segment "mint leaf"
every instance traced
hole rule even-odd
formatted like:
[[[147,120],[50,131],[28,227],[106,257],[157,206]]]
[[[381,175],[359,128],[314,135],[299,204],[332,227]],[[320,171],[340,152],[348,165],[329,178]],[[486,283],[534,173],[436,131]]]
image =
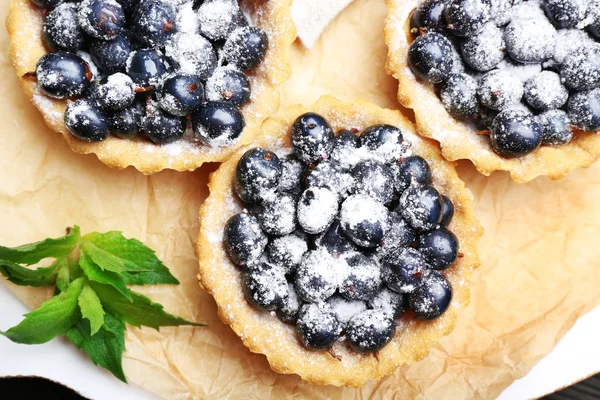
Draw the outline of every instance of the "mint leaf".
[[[126,382],[122,366],[122,357],[125,350],[125,336],[126,322],[135,326],[148,326],[158,330],[161,326],[178,326],[183,325],[204,326],[167,313],[161,304],[155,303],[148,298],[127,288],[126,284],[158,284],[179,283],[156,256],[154,251],[135,239],[127,239],[119,232],[109,232],[105,234],[93,233],[81,238],[78,226],[74,228],[65,237],[46,240],[15,248],[0,247],[0,273],[16,284],[35,286],[56,284],[55,297],[41,305],[38,310],[28,313],[20,324],[0,334],[15,342],[27,344],[44,343],[59,335],[65,334],[79,349],[88,354],[94,363],[108,370],[119,379]],[[18,264],[32,264],[49,257],[58,258],[52,266],[45,268],[30,269]],[[71,254],[79,246],[79,260],[73,260]]]
[[[94,335],[91,337],[89,325],[80,321],[67,332],[68,339],[76,345],[81,350],[88,354],[88,355],[95,365],[99,365],[111,372],[116,377],[125,383],[127,381],[122,368],[122,355],[125,349],[125,342],[124,338],[125,324],[109,314],[105,314],[103,327]]]
[[[127,288],[123,279],[120,274],[106,270],[103,270],[90,259],[85,252],[81,252],[80,255],[79,265],[89,280],[113,286],[120,293],[128,299],[131,300],[130,292]]]
[[[125,322],[138,327],[143,326],[147,326],[159,330],[159,326],[179,326],[183,325],[202,326],[206,325],[188,321],[184,319],[170,314],[166,312],[161,304],[152,302],[149,298],[138,293],[130,291],[132,302],[126,298],[114,288],[107,285],[97,284],[92,282],[91,285],[100,298],[105,309],[112,314]]]
[[[58,268],[56,278],[56,286],[59,292],[63,292],[66,291],[72,280],[71,276],[71,272],[69,266],[71,260],[67,259],[62,259],[67,261],[62,263]]]
[[[32,286],[36,287],[45,286],[53,286],[55,283],[57,278],[57,274],[62,265],[66,265],[67,261],[66,258],[60,258],[49,267],[46,267],[34,269],[27,268],[7,260],[0,260],[0,273],[13,283],[22,286]]]
[[[136,239],[126,239],[121,232],[113,231],[106,233],[93,233],[83,236],[82,248],[91,259],[102,269],[120,273],[125,283],[138,285],[151,284],[179,284],[177,280],[168,269],[156,256],[154,251]]]
[[[99,298],[93,289],[87,284],[85,284],[79,297],[78,301],[81,312],[83,318],[88,319],[90,323],[90,334],[92,336],[98,332],[104,323],[104,317],[105,313]]]
[[[12,248],[0,246],[0,259],[14,262],[15,263],[31,265],[37,263],[45,258],[58,258],[65,257],[74,250],[80,238],[80,230],[78,226],[74,226],[67,235],[54,239],[50,238],[42,241],[24,245],[18,247]]]
[[[83,288],[84,282],[83,278],[78,278],[62,293],[43,303],[40,308],[25,315],[26,318],[18,325],[5,332],[0,333],[8,338],[13,342],[27,344],[39,344],[47,342],[55,337],[66,333],[81,317],[78,308],[78,298]]]

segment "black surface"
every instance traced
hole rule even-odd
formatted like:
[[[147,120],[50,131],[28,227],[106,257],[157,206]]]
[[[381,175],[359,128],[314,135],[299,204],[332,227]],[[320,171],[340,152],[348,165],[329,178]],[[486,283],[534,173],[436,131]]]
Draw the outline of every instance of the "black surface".
[[[597,374],[583,381],[543,398],[545,400],[593,400],[600,399],[600,374]]]
[[[20,377],[18,378],[0,378],[0,399],[5,400],[37,400],[41,399],[58,400],[89,400],[81,396],[71,389],[52,381],[46,379],[31,377]]]
[[[4,400],[30,400],[46,399],[75,400],[90,400],[81,396],[74,391],[64,386],[49,380],[40,378],[24,377],[18,378],[0,378],[0,398]],[[595,400],[600,399],[600,373],[572,386],[542,398],[544,400]]]

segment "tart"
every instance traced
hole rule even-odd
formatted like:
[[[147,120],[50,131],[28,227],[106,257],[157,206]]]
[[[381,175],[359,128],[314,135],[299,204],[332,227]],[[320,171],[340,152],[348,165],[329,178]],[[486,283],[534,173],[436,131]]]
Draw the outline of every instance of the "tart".
[[[508,171],[515,182],[525,183],[541,175],[558,180],[575,168],[588,167],[600,157],[600,135],[596,134],[600,120],[599,88],[600,66],[597,39],[598,8],[594,2],[563,1],[576,6],[569,12],[561,11],[557,1],[452,0],[448,1],[387,0],[388,14],[385,26],[385,39],[388,46],[387,71],[399,81],[398,98],[401,103],[414,111],[418,134],[439,141],[443,156],[449,160],[470,159],[480,173],[487,175],[496,170]],[[442,63],[426,72],[428,60],[420,58],[430,45],[449,55]],[[580,76],[589,76],[588,82],[581,82]]]
[[[205,163],[225,160],[237,147],[254,140],[257,129],[243,129],[258,124],[279,106],[278,86],[292,74],[288,57],[289,48],[296,36],[289,10],[290,0],[251,0],[238,2],[234,0],[207,0],[203,2],[188,0],[167,1],[87,0],[75,3],[58,0],[12,0],[7,26],[11,41],[11,59],[26,94],[43,115],[47,125],[53,130],[61,133],[74,151],[84,154],[92,153],[110,167],[121,169],[131,165],[146,175],[165,169],[191,171]],[[62,63],[69,86],[60,88],[53,79],[56,66]],[[80,72],[80,76],[69,77],[65,70]],[[139,70],[148,62],[153,63],[152,69]],[[255,51],[248,58],[247,48]],[[130,107],[133,89],[135,100]]]
[[[469,303],[469,278],[479,262],[475,247],[483,232],[473,213],[472,196],[457,175],[453,164],[444,160],[434,142],[416,135],[412,124],[397,111],[382,109],[361,99],[350,104],[325,95],[311,106],[292,106],[261,124],[262,135],[250,145],[239,149],[210,176],[210,194],[200,210],[200,232],[196,247],[200,267],[198,277],[201,286],[215,298],[221,320],[230,326],[252,352],[265,354],[274,372],[298,375],[313,384],[360,387],[369,379],[378,380],[392,373],[397,366],[413,363],[425,357],[433,344],[453,330],[458,313]]]

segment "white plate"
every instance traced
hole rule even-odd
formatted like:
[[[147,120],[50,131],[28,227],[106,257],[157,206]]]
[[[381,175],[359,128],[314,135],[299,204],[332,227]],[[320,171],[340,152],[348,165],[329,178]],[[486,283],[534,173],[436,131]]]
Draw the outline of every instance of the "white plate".
[[[44,377],[63,384],[71,388],[87,398],[95,400],[152,400],[160,398],[135,384],[126,384],[113,377],[110,373],[101,368],[96,366],[72,344],[63,338],[55,339],[45,345],[27,345],[15,344],[4,337],[0,336],[0,376],[4,377],[17,376],[35,376]],[[5,330],[17,324],[23,319],[22,315],[30,311],[0,282],[0,303],[2,307],[2,317],[0,323],[0,330]]]

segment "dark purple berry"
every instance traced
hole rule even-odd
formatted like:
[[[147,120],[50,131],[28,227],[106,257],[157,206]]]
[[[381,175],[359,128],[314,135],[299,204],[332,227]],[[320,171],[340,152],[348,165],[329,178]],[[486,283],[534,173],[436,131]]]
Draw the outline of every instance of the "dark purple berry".
[[[214,102],[210,101],[204,103],[201,107],[192,114],[192,122],[194,132],[197,138],[206,144],[217,147],[231,144],[240,137],[245,126],[245,120],[239,108],[228,102]]]
[[[308,250],[308,246],[305,240],[298,235],[294,234],[290,234],[285,236],[277,237],[271,240],[267,246],[266,251],[267,260],[272,264],[283,269],[286,274],[291,274],[295,272],[297,266],[301,261],[303,256]]]
[[[348,266],[348,273],[342,281],[339,288],[340,295],[352,300],[369,300],[374,297],[382,284],[381,269],[379,265],[375,260],[360,253],[358,253],[346,259]]]
[[[368,196],[360,194],[356,194],[348,197],[342,204],[340,215],[340,223],[345,234],[356,244],[363,247],[375,247],[382,241],[388,229],[388,209],[381,203]]]
[[[337,194],[339,198],[345,198],[354,186],[354,179],[350,174],[342,170],[340,166],[333,162],[325,160],[320,162],[313,168],[308,168],[305,180],[307,188],[312,188],[323,187],[328,189]]]
[[[132,23],[132,30],[136,39],[145,45],[154,48],[162,46],[177,32],[176,19],[176,11],[169,3],[155,0],[150,0],[146,1],[141,1],[134,11]]]
[[[440,226],[445,228],[449,225],[453,218],[454,214],[454,206],[452,202],[449,197],[448,197],[444,195],[442,196],[443,202],[443,210],[442,219],[440,223]]]
[[[361,146],[364,146],[373,151],[380,152],[386,148],[390,147],[394,148],[398,148],[403,141],[402,131],[398,128],[391,125],[383,124],[381,125],[376,125],[369,127],[362,131],[359,138]],[[383,151],[382,155],[386,157],[386,162],[391,162],[395,157],[395,150],[390,151]]]
[[[417,289],[421,283],[426,270],[430,268],[423,254],[414,248],[406,247],[393,252],[384,258],[382,267],[382,275],[384,281],[390,289],[400,293],[410,293]]]
[[[90,50],[94,63],[104,72],[108,74],[119,72],[125,72],[127,65],[127,61],[133,49],[129,36],[125,34],[122,34],[109,41],[99,40],[92,41],[90,45]]]
[[[185,116],[190,114],[201,106],[204,100],[204,89],[200,77],[193,75],[176,74],[166,79],[161,86],[157,93],[158,102],[160,107],[167,112],[173,115],[180,116]]]
[[[578,128],[584,131],[594,131],[600,129],[600,89],[597,88],[592,90],[579,92],[572,94],[569,99],[568,104],[568,115],[571,122]]]
[[[242,13],[237,1],[233,0],[205,0],[201,6],[200,5],[197,12],[200,25],[200,33],[204,36],[212,41],[217,41],[224,40],[234,35],[234,29],[248,25]]]
[[[250,99],[250,83],[248,77],[240,70],[230,67],[221,67],[216,69],[206,83],[206,96],[208,100],[215,101],[228,101],[235,105],[240,107],[247,103]]]
[[[327,304],[331,307],[342,327],[344,329],[353,317],[367,310],[367,305],[365,301],[357,300],[350,300],[340,295],[334,295],[327,300]]]
[[[227,39],[223,48],[223,53],[227,61],[232,64],[243,70],[248,70],[258,65],[264,60],[268,47],[268,37],[264,31],[257,27],[247,26],[236,29]]]
[[[37,63],[36,72],[37,80],[40,87],[43,92],[50,97],[62,99],[81,95],[89,86],[93,76],[89,66],[82,58],[74,54],[62,52],[54,52],[43,55]]]
[[[543,111],[560,108],[566,103],[569,94],[567,89],[562,85],[560,77],[557,73],[550,71],[543,71],[528,80],[525,84],[524,89],[524,99],[533,108]]]
[[[157,107],[153,107],[153,111],[149,112],[145,120],[144,129],[150,140],[156,144],[165,144],[174,142],[180,140],[186,131],[187,121],[185,117],[180,117],[169,114]]]
[[[262,230],[257,218],[247,213],[241,213],[233,216],[226,223],[224,235],[224,242],[225,248],[229,256],[234,263],[240,266],[245,266],[249,263],[259,259],[267,245],[268,241],[266,234]]]
[[[357,352],[362,353],[371,353],[380,350],[385,346],[393,339],[396,328],[393,320],[390,315],[380,310],[375,309],[368,310],[354,317],[349,323],[346,328],[346,337],[351,348]]]
[[[299,338],[305,347],[310,350],[326,350],[332,347],[334,343],[339,337],[341,333],[341,326],[330,306],[325,303],[319,304],[307,304],[302,307],[298,316],[296,326]]]
[[[537,149],[541,143],[542,137],[542,128],[536,117],[529,113],[518,110],[509,109],[498,114],[492,124],[490,137],[493,150],[499,155],[503,157],[510,158],[521,157]]]
[[[432,32],[420,36],[413,41],[409,48],[408,59],[409,64],[413,72],[418,76],[432,83],[439,83],[448,78],[452,71],[453,61],[453,52],[452,47],[449,41],[443,34]]]
[[[245,271],[243,275],[243,286],[245,297],[250,304],[259,310],[274,311],[284,306],[288,299],[288,285],[283,270],[265,263],[261,263]]]
[[[408,188],[411,184],[423,184],[427,185],[432,183],[432,176],[430,167],[427,161],[418,155],[414,155],[402,158],[398,162],[398,166],[397,175],[395,179],[395,184],[398,191],[402,192]]]
[[[444,32],[447,25],[444,15],[444,11],[446,6],[446,0],[426,0],[421,2],[413,12],[410,21],[411,32],[417,35],[420,28],[425,29],[429,32],[435,31],[440,32]]]
[[[458,36],[471,36],[481,31],[485,25],[492,17],[489,5],[486,1],[480,0],[451,0],[445,9],[445,17],[448,29],[454,34]]]
[[[579,0],[546,0],[542,2],[545,12],[557,27],[563,29],[574,28],[585,18],[587,9],[588,2]]]
[[[507,70],[500,70],[496,69],[489,72],[484,75],[479,82],[478,95],[481,105],[496,110],[504,110],[520,102],[523,95],[523,85],[521,80]]]
[[[549,59],[554,55],[556,40],[556,31],[550,22],[543,18],[516,18],[511,21],[505,30],[504,37],[508,53],[513,60],[523,63],[539,63]]]
[[[429,271],[422,281],[422,283],[415,291],[408,295],[409,303],[410,308],[414,311],[418,319],[429,320],[435,319],[442,315],[447,309],[450,304],[452,297],[452,287],[443,274],[436,271]]]
[[[121,32],[125,24],[125,15],[122,6],[115,0],[83,0],[79,5],[79,11],[78,15],[80,27],[88,34],[96,39],[109,40],[116,38]]]
[[[320,302],[325,300],[332,296],[338,288],[340,277],[340,273],[344,272],[343,268],[347,266],[344,261],[336,259],[326,251],[321,249],[306,252],[296,270],[296,289],[300,297],[308,302]]]
[[[367,195],[379,202],[386,204],[391,202],[394,192],[394,178],[389,167],[379,161],[373,160],[366,160],[357,164],[352,171],[352,175],[356,181],[355,193]]]
[[[299,194],[303,189],[302,184],[305,168],[304,164],[293,156],[288,156],[281,159],[282,165],[282,172],[278,188],[279,191]]]
[[[588,90],[596,88],[600,83],[600,46],[596,45],[583,47],[574,51],[566,56],[561,66],[561,70],[560,77],[565,86],[572,90]]]
[[[72,3],[63,3],[47,14],[44,22],[43,31],[43,38],[45,43],[50,49],[55,50],[61,49],[67,51],[75,52],[81,49],[84,43],[85,37],[83,32],[79,26],[77,12],[77,5]]]
[[[136,136],[142,129],[142,121],[145,116],[145,105],[141,102],[135,102],[133,105],[123,110],[107,113],[107,119],[111,132],[120,137],[125,138],[130,138]]]
[[[128,59],[126,69],[128,74],[132,79],[138,88],[145,89],[149,87],[156,87],[173,68],[166,57],[161,52],[150,49],[144,49],[133,52]]]
[[[297,221],[296,216],[296,198],[288,194],[278,194],[273,197],[264,200],[259,207],[259,211],[256,215],[264,231],[270,235],[276,235],[278,236],[290,234],[295,230]]]
[[[441,100],[447,112],[456,119],[467,119],[471,118],[477,114],[480,109],[477,94],[478,82],[472,77],[465,73],[451,74],[446,81],[442,83],[440,95]]]
[[[542,128],[542,144],[556,146],[565,144],[570,142],[573,136],[573,131],[570,125],[570,121],[566,112],[561,110],[549,110],[537,116]]]
[[[276,312],[278,317],[284,322],[294,324],[297,322],[297,318],[301,308],[304,304],[303,300],[298,296],[293,284],[288,283],[288,295],[283,304]]]
[[[342,229],[338,220],[335,220],[324,233],[323,233],[315,239],[316,247],[323,248],[333,255],[338,257],[357,249],[354,244],[345,234]]]
[[[93,83],[89,93],[88,98],[96,103],[101,108],[115,111],[124,109],[130,106],[135,99],[135,89],[133,81],[129,76],[122,73],[116,73]]]
[[[502,31],[493,24],[490,23],[485,25],[481,32],[473,36],[465,38],[461,43],[461,53],[464,60],[469,66],[478,71],[488,71],[494,68],[503,60],[505,53],[505,44]]]
[[[282,166],[281,162],[276,154],[268,150],[260,148],[255,148],[249,150],[242,156],[237,165],[236,171],[235,188],[236,192],[241,199],[248,203],[256,203],[261,201],[272,195],[276,189],[282,172]]]
[[[435,228],[441,221],[443,210],[443,202],[439,193],[434,187],[427,185],[421,185],[417,184],[412,186],[405,190],[400,198],[400,203],[396,211],[400,213],[412,227],[418,230],[430,230]]]
[[[416,237],[415,231],[398,212],[390,212],[388,219],[388,230],[377,250],[380,257],[384,257],[389,254],[400,249],[401,248],[410,246],[415,241]]]
[[[333,147],[335,135],[327,122],[322,116],[309,112],[297,118],[291,129],[291,143],[297,157],[307,164],[317,162],[328,157]]]
[[[109,127],[105,116],[102,111],[86,100],[80,99],[68,105],[64,115],[65,125],[73,135],[80,139],[90,142],[97,142],[105,140],[109,132]]]
[[[456,260],[458,256],[458,240],[453,233],[445,229],[439,229],[421,234],[418,239],[418,249],[425,257],[428,263],[433,269],[442,270],[449,268]]]

